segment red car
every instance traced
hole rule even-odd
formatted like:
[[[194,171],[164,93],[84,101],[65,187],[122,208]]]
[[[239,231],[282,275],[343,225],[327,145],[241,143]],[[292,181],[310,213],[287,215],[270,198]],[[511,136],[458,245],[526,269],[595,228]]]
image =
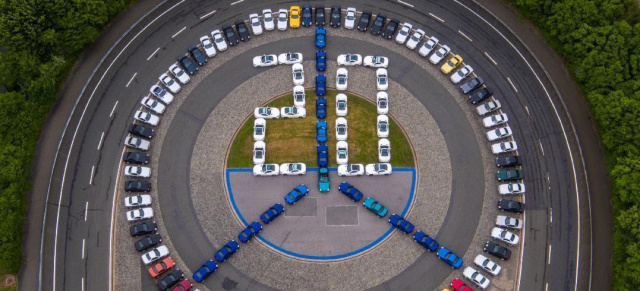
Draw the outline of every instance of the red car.
[[[450,285],[455,291],[473,291],[465,282],[460,279],[457,278],[453,280]]]
[[[182,279],[184,280],[179,281],[176,286],[172,289],[170,290],[175,291],[182,291],[191,290],[189,289],[193,286],[191,282],[187,279]]]
[[[174,260],[170,257],[166,257],[166,258],[157,263],[148,269],[149,273],[153,279],[157,278],[175,266],[175,264]]]

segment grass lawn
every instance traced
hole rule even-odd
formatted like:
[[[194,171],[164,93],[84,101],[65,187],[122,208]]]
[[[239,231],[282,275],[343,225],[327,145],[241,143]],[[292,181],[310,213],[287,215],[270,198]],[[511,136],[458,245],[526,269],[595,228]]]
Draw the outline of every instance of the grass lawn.
[[[316,154],[315,124],[318,119],[315,116],[315,101],[317,97],[314,90],[306,90],[306,107],[307,117],[300,119],[268,119],[266,129],[266,163],[304,162],[308,167],[317,167]],[[365,164],[378,162],[376,126],[377,114],[375,105],[362,98],[348,94],[348,113],[346,117],[348,125],[349,163],[360,163]],[[253,143],[253,123],[255,119],[252,115],[239,130],[232,145],[227,162],[228,168],[253,167],[252,157]],[[395,167],[414,167],[413,153],[406,137],[394,120],[390,119],[391,164]],[[335,97],[339,91],[327,90],[327,106],[328,140],[330,163],[330,167],[337,167],[335,152],[336,148],[335,129]],[[280,108],[293,105],[293,94],[289,94],[269,102],[267,106]]]

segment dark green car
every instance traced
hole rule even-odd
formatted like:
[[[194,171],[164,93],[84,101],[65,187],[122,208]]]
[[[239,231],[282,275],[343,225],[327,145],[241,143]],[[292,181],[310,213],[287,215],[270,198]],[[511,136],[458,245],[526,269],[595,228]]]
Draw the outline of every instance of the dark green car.
[[[500,181],[507,181],[522,180],[523,178],[523,174],[521,170],[499,170],[501,171],[497,171],[497,180]]]

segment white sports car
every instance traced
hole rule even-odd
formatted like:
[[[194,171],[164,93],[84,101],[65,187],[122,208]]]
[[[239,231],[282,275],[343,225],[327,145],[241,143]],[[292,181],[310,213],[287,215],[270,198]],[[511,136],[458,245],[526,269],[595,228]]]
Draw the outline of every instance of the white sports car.
[[[419,50],[419,54],[424,57],[426,57],[437,45],[439,41],[437,38],[432,36],[425,42],[424,43]]]
[[[501,269],[501,267],[486,257],[482,255],[477,255],[474,260],[474,262],[477,266],[490,273],[491,275],[496,276],[500,273]]]
[[[158,114],[163,114],[164,110],[165,112],[166,107],[158,101],[149,97],[143,97],[141,104],[146,108]]]
[[[298,107],[303,108],[305,107],[306,99],[305,95],[306,96],[304,87],[297,85],[299,86],[294,86],[293,91],[294,106]]]
[[[363,65],[369,67],[381,68],[385,68],[387,67],[389,62],[387,57],[379,56],[366,56],[363,61]]]
[[[342,117],[346,116],[348,112],[348,108],[347,95],[342,93],[336,95],[336,115],[340,117]]]
[[[352,7],[348,7],[347,10],[345,18],[344,27],[347,29],[352,29],[355,27],[356,15],[356,8]]]
[[[350,66],[361,65],[363,59],[361,55],[359,54],[342,54],[337,57],[337,61],[338,65]]]
[[[514,151],[518,150],[517,149],[517,145],[515,141],[507,141],[509,142],[504,142],[493,144],[491,147],[493,153],[497,155],[498,154],[506,153]]]
[[[282,107],[280,111],[281,113],[282,118],[302,118],[306,116],[306,109],[304,108],[298,107],[292,106],[294,107]]]
[[[348,81],[348,73],[347,69],[343,68],[339,68],[337,71],[336,80],[336,88],[339,90],[345,90],[347,89]]]
[[[265,30],[269,31],[274,30],[275,26],[275,22],[273,16],[272,10],[270,9],[264,9],[262,12],[263,16],[264,26]]]
[[[262,164],[265,162],[266,148],[266,144],[262,141],[257,141],[254,143],[253,152],[253,163],[257,165]]]
[[[348,145],[346,141],[338,141],[336,147],[336,155],[337,163],[340,165],[347,164],[348,162]]]
[[[432,64],[437,64],[445,58],[447,54],[449,54],[451,50],[450,49],[447,45],[442,45],[434,54],[433,53],[429,59]]]
[[[253,167],[253,172],[254,176],[274,176],[279,175],[279,165],[277,164],[258,164]]]
[[[347,164],[343,165],[339,165],[337,171],[339,176],[360,176],[364,175],[364,165],[362,164]]]
[[[391,148],[389,140],[385,138],[383,138],[378,140],[378,151],[379,161],[383,163],[387,163],[390,162],[391,156]]]
[[[464,277],[471,281],[475,284],[479,286],[480,288],[485,289],[490,285],[490,280],[481,274],[476,270],[475,269],[470,267],[466,267],[463,272]]]
[[[293,81],[294,85],[304,85],[304,72],[303,65],[299,63],[292,65],[292,69]]]
[[[228,47],[227,43],[219,29],[218,31],[217,29],[211,32],[212,38],[215,45],[218,51],[225,51]]]
[[[513,195],[524,194],[525,192],[525,185],[522,183],[509,183],[507,184],[502,184],[498,186],[499,190],[500,195]]]
[[[277,21],[277,29],[283,31],[287,29],[288,25],[288,10],[284,8],[280,8],[282,9],[279,9]]]
[[[483,104],[479,105],[476,109],[477,113],[481,116],[485,115],[501,108],[501,103],[497,100],[493,100],[495,101],[490,101],[486,102]]]
[[[388,94],[382,91],[377,93],[377,98],[376,96],[377,102],[377,113],[380,114],[387,114],[389,110],[389,105]]]
[[[501,139],[508,137],[512,135],[512,131],[510,127],[509,126],[505,126],[505,127],[498,128],[491,130],[486,133],[486,135],[489,141],[493,141]]]
[[[147,206],[151,205],[152,201],[152,199],[150,195],[137,195],[133,196],[125,197],[124,202],[125,200],[125,206],[128,207],[136,207]]]
[[[306,165],[303,163],[284,163],[280,165],[280,174],[285,175],[302,175],[306,174]]]
[[[417,29],[407,42],[406,44],[407,48],[411,49],[412,50],[416,48],[417,46],[422,40],[425,34],[424,30],[420,29]]]
[[[278,60],[279,64],[291,64],[302,63],[303,59],[303,55],[300,53],[294,53],[288,52],[290,53],[283,53],[279,55],[278,56]]]
[[[404,44],[407,40],[412,29],[412,25],[409,23],[404,23],[402,27],[399,31],[396,37],[395,41],[400,44]]]
[[[157,126],[160,120],[161,119],[157,116],[147,112],[141,111],[137,111],[134,115],[134,119],[139,121],[153,126]]]
[[[135,166],[126,166],[124,170],[124,172],[125,176],[132,177],[137,177],[146,178],[150,177],[151,173],[151,169],[149,167]]]
[[[153,218],[153,209],[149,207],[144,208],[136,209],[129,211],[126,212],[126,216],[128,221],[131,222]]]
[[[257,107],[254,111],[254,117],[258,118],[271,119],[276,119],[280,117],[280,112],[278,108],[272,107]]]
[[[389,119],[387,115],[378,115],[377,120],[377,136],[380,138],[387,138],[389,135]]]
[[[518,230],[522,229],[522,225],[523,225],[522,221],[516,218],[511,217],[502,215],[498,215],[496,218],[496,222],[495,223],[497,226],[509,228]]]
[[[150,142],[147,140],[138,137],[128,136],[127,136],[125,140],[125,146],[132,148],[139,149],[144,151],[148,150],[150,146]]]
[[[164,103],[168,105],[173,101],[174,97],[173,95],[166,90],[161,87],[157,85],[153,85],[150,89],[150,92],[157,98]]]
[[[392,172],[392,167],[390,163],[375,163],[373,164],[368,164],[365,166],[365,170],[366,174],[370,176],[375,175],[390,175]]]
[[[216,54],[216,50],[214,45],[209,37],[205,35],[200,38],[200,42],[205,52],[208,57],[214,57]]]
[[[491,238],[499,240],[513,246],[517,245],[519,241],[519,236],[515,234],[504,229],[498,227],[494,227],[491,232]]]
[[[180,83],[185,84],[189,83],[190,79],[189,75],[181,68],[176,64],[174,64],[170,66],[169,71],[177,78]]]
[[[159,77],[159,79],[164,86],[170,90],[174,94],[179,92],[181,88],[181,86],[174,79],[170,77],[165,73]],[[187,73],[183,75],[189,78]],[[190,79],[185,80],[188,82],[189,80]]]
[[[344,117],[340,117],[336,119],[335,124],[336,122],[335,128],[336,128],[335,132],[336,138],[339,141],[346,141],[348,136],[348,130],[347,121]]]
[[[451,75],[451,81],[455,84],[457,84],[467,77],[473,72],[473,68],[469,65],[465,65],[465,66],[456,71],[455,73]]]
[[[263,31],[262,25],[260,21],[259,16],[257,13],[254,13],[249,15],[249,22],[252,29],[253,34],[256,35],[260,35],[264,32]]]
[[[257,56],[253,58],[253,66],[256,67],[266,67],[278,65],[277,55],[273,54],[265,55],[267,54],[261,56]]]
[[[264,141],[266,133],[266,120],[262,118],[256,118],[254,122],[254,128],[253,135],[254,141]]]
[[[141,256],[142,260],[145,265],[148,265],[156,261],[169,255],[169,251],[167,247],[163,245],[158,247],[157,247]]]
[[[506,113],[501,113],[503,114],[498,114],[487,117],[483,119],[483,125],[487,128],[488,128],[508,122],[508,118]]]
[[[386,91],[388,88],[388,79],[387,70],[383,68],[381,68],[376,71],[376,79],[377,89],[382,91]]]

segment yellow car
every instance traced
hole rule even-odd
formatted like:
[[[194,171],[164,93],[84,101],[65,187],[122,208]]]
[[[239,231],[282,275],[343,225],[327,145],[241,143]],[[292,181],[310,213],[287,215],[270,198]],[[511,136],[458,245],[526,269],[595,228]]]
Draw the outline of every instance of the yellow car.
[[[446,74],[450,73],[460,65],[461,65],[463,60],[461,56],[457,55],[455,55],[446,62],[441,68],[442,73]]]
[[[299,6],[293,6],[291,7],[290,8],[289,14],[290,20],[290,27],[293,28],[298,28],[300,25],[300,18],[301,10]]]

